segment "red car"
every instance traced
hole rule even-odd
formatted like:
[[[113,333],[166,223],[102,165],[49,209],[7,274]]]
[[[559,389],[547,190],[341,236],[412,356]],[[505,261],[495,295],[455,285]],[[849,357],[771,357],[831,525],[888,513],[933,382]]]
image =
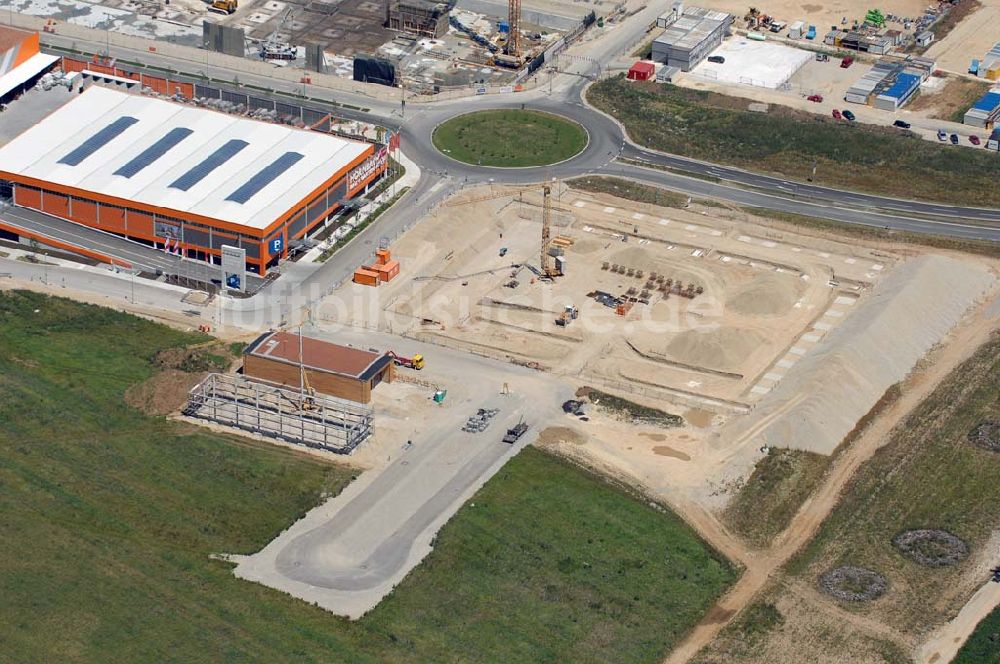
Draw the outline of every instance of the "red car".
[[[840,111],[836,109],[833,109],[832,114],[833,118],[838,120],[842,119],[842,115]]]
[[[854,57],[849,56],[842,59],[840,66],[842,68],[848,68],[854,63]]]
[[[821,103],[823,102],[823,96],[818,94],[814,94],[807,97],[807,100],[812,102]]]
[[[971,144],[976,146],[980,145],[981,141],[977,135],[969,135],[969,140]]]

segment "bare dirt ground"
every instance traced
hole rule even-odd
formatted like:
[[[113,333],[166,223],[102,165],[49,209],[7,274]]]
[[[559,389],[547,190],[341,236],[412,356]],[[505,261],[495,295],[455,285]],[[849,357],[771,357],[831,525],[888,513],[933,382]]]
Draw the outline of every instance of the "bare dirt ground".
[[[491,198],[487,189],[472,191],[442,207],[391,249],[402,263],[404,276],[376,290],[352,284],[342,289],[344,298],[361,303],[361,312],[345,306],[344,316],[427,342],[452,346],[541,368],[599,386],[621,387],[652,398],[663,398],[719,413],[744,412],[776,383],[773,364],[791,348],[819,339],[811,325],[828,313],[824,333],[898,261],[897,255],[825,240],[804,240],[769,230],[738,212],[719,207],[664,209],[571,190],[562,191],[555,203],[553,235],[564,249],[567,275],[551,283],[540,280],[526,265],[539,266],[541,199],[537,191]],[[599,293],[636,300],[623,315],[594,298]],[[579,308],[579,318],[563,328],[555,321],[568,304]],[[467,219],[489,219],[472,230]],[[676,292],[696,288],[692,298]]]
[[[820,36],[832,25],[840,25],[842,18],[847,18],[849,23],[863,18],[866,11],[870,8],[868,4],[845,0],[838,0],[834,2],[803,2],[799,0],[771,0],[764,3],[754,5],[763,13],[779,18],[790,24],[797,20],[801,20],[808,24],[815,25]],[[886,0],[877,6],[886,14],[891,14],[914,17],[919,16],[928,3],[920,0]],[[699,5],[731,13],[736,16],[740,25],[749,5],[733,0],[700,0]]]
[[[921,113],[930,117],[949,121],[958,119],[955,115],[960,112],[964,114],[969,107],[990,88],[990,83],[965,77],[953,76],[942,79],[942,84],[932,91],[923,88],[917,98],[907,106],[908,111]]]
[[[981,59],[1000,39],[1000,0],[980,0],[983,6],[977,11],[969,15],[952,30],[943,40],[933,43],[925,55],[936,59],[938,68],[946,71],[963,74],[967,72],[972,59]]]

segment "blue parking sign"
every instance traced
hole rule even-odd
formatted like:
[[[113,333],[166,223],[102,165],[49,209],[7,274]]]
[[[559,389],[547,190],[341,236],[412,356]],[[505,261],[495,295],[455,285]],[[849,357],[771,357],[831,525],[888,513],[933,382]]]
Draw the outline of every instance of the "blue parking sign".
[[[283,237],[276,237],[270,241],[270,254],[276,254],[281,252],[283,247]]]

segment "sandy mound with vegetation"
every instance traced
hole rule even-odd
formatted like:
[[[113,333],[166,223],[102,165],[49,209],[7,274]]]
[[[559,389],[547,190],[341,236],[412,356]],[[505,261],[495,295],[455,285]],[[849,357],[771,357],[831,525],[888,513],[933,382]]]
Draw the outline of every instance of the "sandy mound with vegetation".
[[[150,378],[129,388],[124,395],[126,403],[148,415],[163,416],[180,411],[186,403],[189,391],[207,374],[186,372],[174,369],[168,369],[158,373]]]
[[[732,371],[738,369],[749,354],[758,347],[763,339],[759,333],[739,328],[727,327],[718,327],[707,331],[691,330],[680,333],[669,343],[666,349],[668,355],[676,361],[692,365],[726,371]]]
[[[772,272],[763,274],[756,277],[733,292],[726,301],[726,309],[742,315],[753,316],[772,316],[786,314],[800,297],[800,289],[796,279],[792,277]]]

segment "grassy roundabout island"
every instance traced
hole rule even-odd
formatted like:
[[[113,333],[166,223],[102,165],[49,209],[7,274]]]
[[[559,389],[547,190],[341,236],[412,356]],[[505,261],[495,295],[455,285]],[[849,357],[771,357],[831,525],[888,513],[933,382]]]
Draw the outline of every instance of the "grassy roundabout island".
[[[581,152],[587,144],[587,134],[579,124],[552,114],[530,110],[505,109],[479,111],[455,117],[439,125],[433,133],[433,143],[438,150],[459,161],[475,165],[502,167],[527,167],[548,165],[563,161]]]

